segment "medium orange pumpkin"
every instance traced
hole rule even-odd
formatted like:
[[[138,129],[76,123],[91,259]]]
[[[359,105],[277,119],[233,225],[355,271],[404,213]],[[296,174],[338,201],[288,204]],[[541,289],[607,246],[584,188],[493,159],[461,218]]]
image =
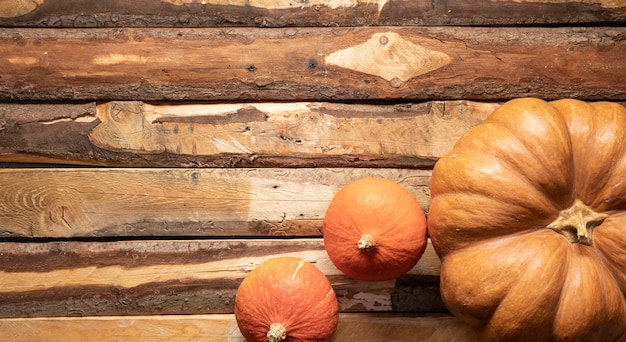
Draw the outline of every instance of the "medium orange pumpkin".
[[[251,271],[242,282],[237,292],[235,300],[235,317],[240,330],[248,342],[302,342],[307,341],[316,342],[329,341],[336,329],[338,322],[338,299],[325,274],[318,269],[312,264],[301,259],[292,257],[277,257],[266,261]]]
[[[618,104],[606,102],[589,103],[570,99],[549,102],[525,97],[507,102],[461,138],[449,152],[435,164],[431,180],[431,204],[428,220],[432,243],[442,262],[440,287],[443,301],[453,314],[471,324],[481,336],[490,341],[616,341],[626,330],[626,109]]]
[[[408,191],[394,181],[378,177],[365,177],[349,183],[337,192],[328,207],[323,222],[323,235],[325,248],[331,260],[338,269],[347,275],[358,280],[377,281],[394,279],[409,271],[418,261],[424,252],[427,242],[427,228],[425,215],[420,205]]]

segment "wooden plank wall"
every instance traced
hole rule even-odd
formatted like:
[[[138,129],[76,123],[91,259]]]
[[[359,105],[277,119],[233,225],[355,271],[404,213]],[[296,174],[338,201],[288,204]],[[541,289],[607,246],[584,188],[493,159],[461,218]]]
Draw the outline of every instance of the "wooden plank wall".
[[[328,276],[339,297],[341,316],[335,341],[475,341],[470,328],[448,314],[438,294],[439,261],[431,246],[414,269],[396,281],[367,283],[346,278],[328,260],[321,238],[321,221],[334,192],[350,181],[370,174],[390,178],[407,188],[428,212],[430,169],[461,135],[510,98],[533,96],[548,100],[569,97],[589,101],[626,102],[626,0],[383,0],[233,1],[211,0],[13,0],[0,3],[0,339],[26,341],[54,340],[127,341],[181,340],[242,341],[232,313],[237,286],[250,270],[269,257],[292,254],[312,262]]]

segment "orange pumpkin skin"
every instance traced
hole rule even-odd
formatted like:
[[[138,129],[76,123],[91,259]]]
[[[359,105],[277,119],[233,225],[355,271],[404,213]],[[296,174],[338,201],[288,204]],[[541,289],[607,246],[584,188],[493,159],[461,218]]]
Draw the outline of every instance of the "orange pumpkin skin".
[[[365,177],[349,183],[337,192],[328,207],[323,222],[323,233],[325,248],[331,260],[340,271],[353,278],[366,281],[378,281],[394,279],[409,271],[418,261],[424,252],[427,242],[427,222],[422,208],[412,195],[400,185],[391,180],[377,177]],[[366,234],[372,237],[376,245],[372,247],[359,245]]]
[[[268,342],[268,331],[273,324],[281,324],[286,333],[283,339],[274,339],[269,341],[300,342],[308,341],[319,342],[330,340],[336,329],[338,322],[338,303],[336,295],[325,274],[318,269],[312,264],[301,259],[292,257],[277,257],[266,261],[251,271],[242,282],[237,292],[235,300],[235,315],[237,323],[242,334],[248,342]]]
[[[486,341],[616,341],[626,330],[626,109],[618,104],[605,102],[589,103],[568,99],[549,102],[525,97],[507,102],[459,140],[450,152],[436,163],[431,180],[431,204],[428,220],[431,241],[441,260],[441,292],[443,301],[453,314],[471,324]]]

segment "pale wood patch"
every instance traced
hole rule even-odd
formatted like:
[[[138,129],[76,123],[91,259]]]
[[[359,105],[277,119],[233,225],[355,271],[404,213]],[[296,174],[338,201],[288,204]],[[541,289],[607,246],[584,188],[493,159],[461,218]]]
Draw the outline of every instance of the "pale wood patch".
[[[326,63],[381,77],[388,81],[405,82],[413,78],[440,68],[450,63],[452,59],[447,54],[435,50],[429,49],[405,39],[400,34],[393,32],[374,33],[368,41],[330,54],[325,59]],[[392,87],[400,87],[399,83],[392,82]]]
[[[127,236],[147,235],[166,236],[282,236],[286,235],[303,236],[320,235],[323,217],[327,206],[335,193],[348,182],[366,176],[377,176],[392,179],[407,188],[427,211],[430,202],[428,190],[430,170],[348,168],[341,169],[308,168],[292,169],[145,169],[0,169],[0,187],[3,191],[0,201],[0,221],[4,235],[36,237]]]
[[[288,103],[276,104],[266,103],[202,105],[151,105],[138,102],[111,102],[99,105],[97,117],[102,122],[89,133],[91,142],[102,149],[140,153],[166,153],[189,155],[214,155],[222,153],[269,155],[336,156],[350,154],[415,156],[425,158],[438,158],[447,152],[460,135],[490,114],[499,104],[461,101],[447,103],[434,103],[426,115],[398,112],[396,117],[384,107],[369,106],[332,105],[317,103]],[[330,108],[347,116],[339,116],[327,112]]]
[[[0,18],[8,18],[20,16],[28,13],[36,9],[39,5],[43,4],[45,0],[0,0]]]
[[[99,342],[112,341],[146,342],[159,341],[185,342],[196,341],[245,342],[238,328],[233,314],[224,315],[140,316],[120,317],[44,318],[0,319],[0,330],[7,340],[32,341],[53,341],[66,340]],[[455,341],[474,342],[479,340],[470,327],[454,317],[447,315],[430,316],[367,314],[351,314],[339,314],[338,327],[331,341],[335,342],[354,341],[392,341],[415,342],[446,342]]]

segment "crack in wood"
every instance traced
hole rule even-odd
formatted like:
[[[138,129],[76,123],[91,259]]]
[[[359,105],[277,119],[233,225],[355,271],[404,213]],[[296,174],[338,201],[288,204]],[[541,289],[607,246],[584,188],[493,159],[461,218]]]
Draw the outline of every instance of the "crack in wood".
[[[332,9],[343,8],[352,8],[357,6],[362,3],[368,5],[372,3],[377,4],[380,13],[389,0],[160,0],[163,2],[169,3],[177,6],[181,6],[194,3],[199,3],[211,5],[232,6],[246,7],[247,6],[259,8],[272,9],[306,8],[313,8],[317,10],[323,5]]]
[[[617,8],[624,7],[625,4],[623,0],[581,0],[582,3],[590,4],[594,4],[598,5],[603,8]],[[527,3],[531,3],[552,4],[562,4],[564,0],[491,0],[491,2],[504,2]]]
[[[51,120],[39,121],[38,123],[45,125],[49,125],[54,124],[66,122],[85,123],[93,122],[97,119],[95,114],[91,113],[87,113],[79,115],[70,117],[65,117],[50,119]]]

